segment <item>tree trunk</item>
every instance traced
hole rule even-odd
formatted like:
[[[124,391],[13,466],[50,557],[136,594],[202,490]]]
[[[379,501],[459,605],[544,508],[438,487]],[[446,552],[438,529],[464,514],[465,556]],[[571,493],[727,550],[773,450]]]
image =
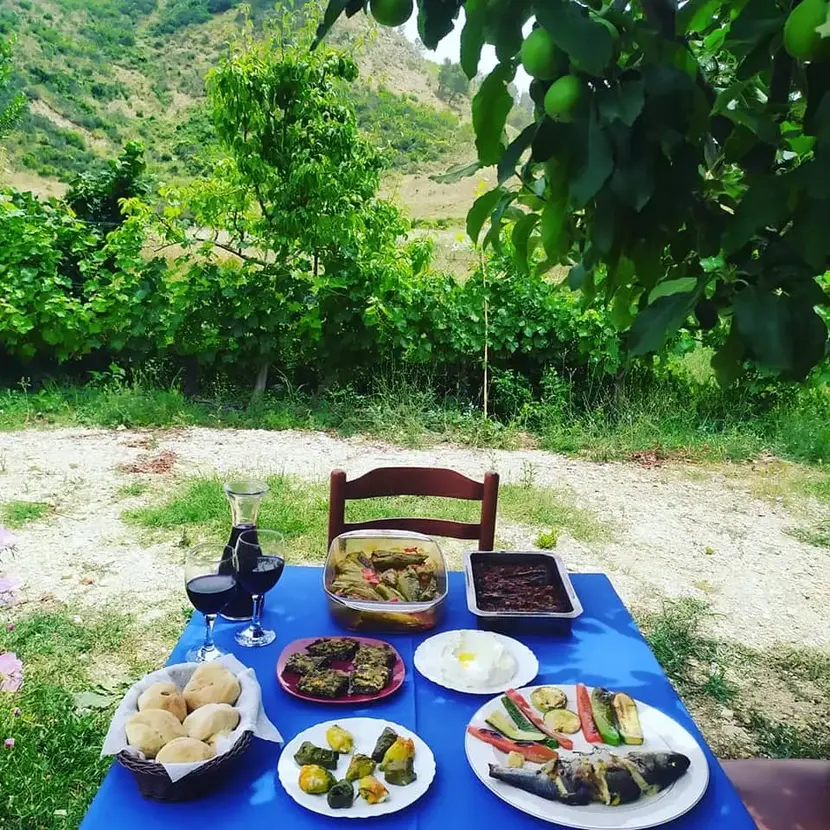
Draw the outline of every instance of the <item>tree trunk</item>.
[[[253,399],[255,400],[261,398],[267,387],[268,376],[270,365],[270,361],[264,360],[258,372],[253,394]]]

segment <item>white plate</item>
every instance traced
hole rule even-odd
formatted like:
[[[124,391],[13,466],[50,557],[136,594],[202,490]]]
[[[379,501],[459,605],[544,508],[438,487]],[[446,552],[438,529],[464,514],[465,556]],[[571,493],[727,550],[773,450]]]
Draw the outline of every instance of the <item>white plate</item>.
[[[473,694],[484,694],[493,695],[511,688],[521,687],[533,681],[538,673],[539,665],[537,658],[529,648],[517,640],[497,633],[478,630],[455,630],[440,633],[424,641],[416,650],[414,656],[414,665],[421,674],[432,682],[455,691]],[[516,671],[509,681],[484,688],[471,688],[452,683],[434,671],[434,663],[429,659],[433,656],[437,660],[448,639],[454,635],[471,633],[481,636],[488,636],[502,643],[513,655],[518,663]]]
[[[707,760],[701,748],[688,731],[662,712],[641,702],[636,702],[645,740],[642,746],[601,747],[619,754],[635,751],[675,751],[686,755],[692,760],[689,769],[674,785],[652,797],[642,798],[633,804],[611,807],[599,804],[577,807],[550,801],[508,785],[489,776],[489,763],[506,765],[506,754],[466,733],[465,747],[468,760],[476,775],[493,793],[519,810],[546,821],[581,830],[639,830],[664,824],[677,818],[692,809],[702,797],[708,784],[709,772]],[[470,722],[472,726],[486,727],[485,716],[493,711],[504,710],[498,697],[481,707]],[[598,745],[589,744],[580,732],[573,736],[575,752],[589,752]],[[568,708],[576,712],[575,685],[558,685],[568,695]],[[526,700],[537,685],[520,690]],[[571,753],[559,749],[560,757],[567,758]]]
[[[359,717],[334,720],[318,724],[305,730],[288,743],[281,752],[277,768],[279,780],[289,796],[299,804],[312,812],[337,818],[368,818],[397,812],[417,801],[428,789],[435,775],[436,767],[432,751],[417,735],[400,725],[381,719]],[[357,794],[356,781],[354,806],[347,809],[333,809],[329,807],[325,795],[310,795],[301,790],[298,783],[300,768],[293,757],[303,742],[308,741],[319,747],[328,748],[325,731],[336,723],[354,736],[354,753],[371,754],[378,738],[386,727],[393,729],[399,736],[413,739],[415,746],[414,768],[418,780],[407,786],[386,785],[382,771],[375,775],[389,790],[389,800],[375,805],[370,805]],[[339,781],[344,778],[351,756],[341,754],[337,770],[332,772]]]

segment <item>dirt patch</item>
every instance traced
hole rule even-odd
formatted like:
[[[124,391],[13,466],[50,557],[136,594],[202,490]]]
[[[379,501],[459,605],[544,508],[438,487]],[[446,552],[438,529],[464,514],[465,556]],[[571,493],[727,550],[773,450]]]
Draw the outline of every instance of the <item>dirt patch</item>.
[[[788,535],[794,519],[785,504],[760,500],[751,492],[755,474],[749,466],[704,468],[668,462],[654,468],[622,463],[601,464],[535,450],[494,451],[445,446],[409,450],[359,438],[344,440],[319,432],[190,429],[153,432],[159,449],[150,455],[141,448],[148,432],[67,429],[0,434],[0,452],[7,460],[2,482],[21,482],[26,492],[7,487],[0,499],[22,498],[61,504],[60,514],[19,531],[21,552],[6,569],[23,582],[23,595],[33,598],[50,592],[61,598],[78,595],[83,602],[99,603],[141,585],[140,604],[146,606],[181,593],[181,552],[174,533],[160,540],[122,522],[123,500],[115,495],[125,483],[124,470],[148,474],[158,486],[129,498],[132,507],[154,498],[175,476],[284,473],[323,482],[334,467],[343,467],[352,477],[379,466],[446,466],[479,478],[488,468],[500,471],[503,482],[520,484],[531,476],[534,486],[568,490],[575,505],[593,512],[615,530],[612,541],[581,543],[563,533],[556,548],[572,571],[605,571],[628,606],[659,610],[662,597],[694,596],[708,601],[715,613],[713,637],[759,649],[782,644],[828,648],[830,641],[825,612],[830,600],[826,552]],[[501,523],[497,532],[502,544],[511,549],[532,549],[541,529]],[[466,543],[447,546],[455,564]],[[94,585],[78,585],[83,577],[94,577]],[[93,572],[92,562],[108,568]]]
[[[176,464],[177,456],[176,452],[164,451],[157,455],[141,459],[135,462],[121,466],[121,470],[126,473],[135,474],[153,474],[157,475],[171,472]]]

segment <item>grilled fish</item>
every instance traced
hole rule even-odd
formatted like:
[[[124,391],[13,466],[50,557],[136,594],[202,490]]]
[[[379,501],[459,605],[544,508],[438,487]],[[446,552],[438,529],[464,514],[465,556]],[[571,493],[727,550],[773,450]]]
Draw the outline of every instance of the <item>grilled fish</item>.
[[[536,771],[489,764],[490,776],[505,783],[546,799],[574,806],[583,806],[594,802],[612,806],[633,802],[644,796],[653,795],[669,787],[685,774],[691,762],[687,756],[670,752],[632,752],[625,756],[602,751],[566,759],[552,760]]]

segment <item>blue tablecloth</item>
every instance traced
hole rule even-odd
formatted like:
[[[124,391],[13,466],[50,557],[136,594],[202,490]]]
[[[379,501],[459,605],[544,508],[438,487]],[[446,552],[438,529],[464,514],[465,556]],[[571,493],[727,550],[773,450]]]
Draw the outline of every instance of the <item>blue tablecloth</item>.
[[[287,740],[314,723],[340,716],[369,715],[388,719],[414,729],[434,751],[438,773],[428,793],[408,811],[371,820],[373,830],[419,830],[423,828],[539,830],[555,826],[520,813],[499,800],[478,781],[465,759],[464,726],[485,699],[479,696],[457,694],[434,685],[415,672],[412,660],[415,647],[429,635],[382,635],[401,652],[408,672],[402,689],[388,699],[366,707],[332,706],[303,702],[284,693],[276,682],[275,665],[282,648],[296,638],[340,633],[329,616],[321,586],[321,569],[290,567],[267,601],[266,625],[277,630],[276,644],[260,649],[236,648],[231,636],[238,626],[221,621],[217,623],[216,642],[255,668],[263,689],[266,712]],[[180,804],[159,804],[141,799],[130,774],[115,762],[82,824],[82,830],[152,830],[220,827],[228,830],[278,827],[293,830],[327,827],[344,829],[342,821],[320,817],[299,807],[285,794],[275,775],[279,747],[256,739],[222,790],[202,800]],[[596,574],[576,575],[572,578],[585,610],[569,638],[521,637],[540,659],[539,682],[603,685],[626,692],[676,718],[706,747],[702,737],[606,576]],[[670,825],[677,830],[750,830],[755,826],[715,758],[706,750],[712,772],[707,793],[696,808]],[[450,593],[442,630],[475,627],[466,606],[463,573],[450,576]],[[202,639],[203,620],[196,614],[171,655],[170,663],[183,662],[185,651]]]

